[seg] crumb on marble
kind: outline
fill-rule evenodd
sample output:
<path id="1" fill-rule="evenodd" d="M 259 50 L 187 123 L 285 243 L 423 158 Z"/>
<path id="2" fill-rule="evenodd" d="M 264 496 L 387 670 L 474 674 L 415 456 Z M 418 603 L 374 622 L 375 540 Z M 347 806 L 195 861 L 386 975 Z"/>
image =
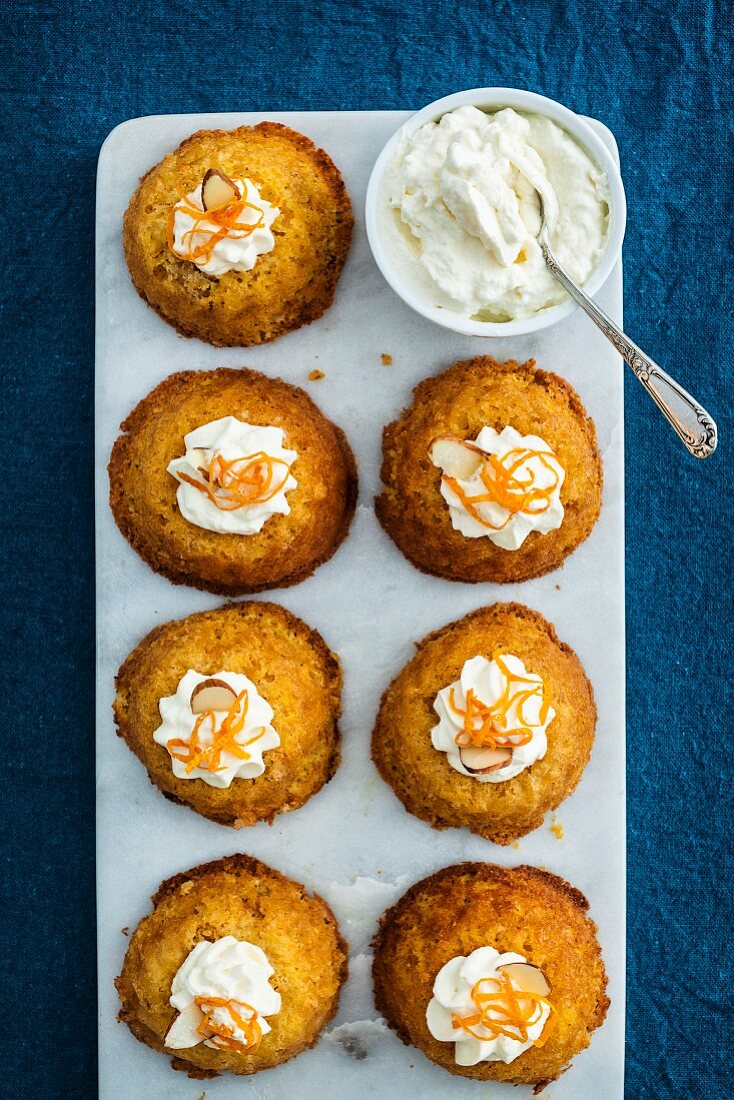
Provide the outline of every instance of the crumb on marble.
<path id="1" fill-rule="evenodd" d="M 381 360 L 383 366 L 389 366 L 393 364 L 393 356 L 387 353 L 381 353 Z"/>
<path id="2" fill-rule="evenodd" d="M 564 834 L 563 826 L 558 820 L 555 814 L 553 814 L 552 823 L 550 826 L 550 831 L 555 835 L 556 839 L 560 840 L 563 838 Z"/>
<path id="3" fill-rule="evenodd" d="M 325 373 L 318 369 L 313 369 L 308 376 L 309 381 L 319 381 L 325 377 Z"/>
<path id="4" fill-rule="evenodd" d="M 124 926 L 121 930 L 121 934 L 125 935 L 123 936 L 128 936 L 129 934 L 129 928 L 128 926 Z"/>

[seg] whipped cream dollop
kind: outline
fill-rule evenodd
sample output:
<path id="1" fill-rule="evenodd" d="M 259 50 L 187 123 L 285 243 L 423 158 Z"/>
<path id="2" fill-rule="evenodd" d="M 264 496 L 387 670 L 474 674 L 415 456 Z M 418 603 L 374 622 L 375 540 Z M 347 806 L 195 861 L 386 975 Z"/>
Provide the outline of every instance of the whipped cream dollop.
<path id="1" fill-rule="evenodd" d="M 499 783 L 512 779 L 545 755 L 547 750 L 547 729 L 556 713 L 545 697 L 544 681 L 540 675 L 528 671 L 520 658 L 511 654 L 502 653 L 489 660 L 482 656 L 473 657 L 464 663 L 458 680 L 440 690 L 434 702 L 434 709 L 440 721 L 432 730 L 431 737 L 434 748 L 447 754 L 449 764 L 457 771 L 484 783 Z M 487 732 L 498 746 L 512 751 L 507 764 L 494 771 L 484 772 L 467 767 L 462 756 L 462 747 L 476 747 L 488 741 Z M 472 753 L 474 763 L 482 766 L 481 756 Z"/>
<path id="2" fill-rule="evenodd" d="M 173 212 L 171 249 L 178 258 L 190 260 L 203 273 L 217 277 L 229 272 L 248 272 L 254 267 L 259 256 L 272 251 L 276 242 L 270 227 L 280 213 L 280 209 L 263 198 L 251 180 L 244 178 L 231 181 L 238 187 L 241 196 L 242 208 L 226 227 L 213 218 L 207 218 L 202 204 L 201 187 L 196 188 L 175 204 Z"/>
<path id="3" fill-rule="evenodd" d="M 177 500 L 182 515 L 192 524 L 211 531 L 251 535 L 259 532 L 271 515 L 291 513 L 286 494 L 298 486 L 289 470 L 298 457 L 297 452 L 285 449 L 283 429 L 277 427 L 252 425 L 230 415 L 197 427 L 184 437 L 185 455 L 170 462 L 167 471 L 179 481 Z"/>
<path id="4" fill-rule="evenodd" d="M 257 946 L 229 935 L 212 942 L 204 941 L 197 943 L 175 974 L 171 987 L 170 1004 L 180 1013 L 166 1037 L 166 1045 L 172 1049 L 183 1049 L 203 1042 L 208 1047 L 232 1049 L 231 1042 L 239 1044 L 244 1052 L 247 1048 L 254 1049 L 262 1036 L 272 1030 L 265 1017 L 275 1015 L 281 1010 L 281 995 L 269 984 L 274 971 L 265 953 Z M 225 1044 L 219 1041 L 219 1036 L 224 1036 Z"/>
<path id="5" fill-rule="evenodd" d="M 500 953 L 490 945 L 473 951 L 469 956 L 458 956 L 449 961 L 438 973 L 434 982 L 433 995 L 426 1012 L 427 1026 L 433 1037 L 440 1041 L 455 1043 L 455 1064 L 462 1066 L 472 1066 L 484 1061 L 499 1061 L 510 1063 L 536 1043 L 540 1038 L 551 1011 L 549 1004 L 538 1004 L 532 1014 L 532 1021 L 527 1028 L 527 1040 L 498 1033 L 483 1023 L 470 1024 L 473 1035 L 459 1026 L 454 1026 L 458 1020 L 475 1018 L 479 1007 L 471 995 L 478 982 L 483 982 L 483 988 L 489 991 L 499 988 L 500 968 L 506 964 L 526 962 L 525 956 L 512 952 Z M 502 1020 L 502 1012 L 490 1010 L 486 1018 Z M 513 988 L 522 988 L 513 981 Z"/>
<path id="6" fill-rule="evenodd" d="M 506 108 L 490 114 L 469 105 L 457 108 L 403 138 L 384 179 L 383 208 L 394 212 L 386 227 L 392 239 L 394 257 L 408 281 L 433 304 L 478 320 L 501 321 L 526 317 L 565 300 L 568 295 L 548 271 L 536 238 L 542 221 L 536 190 L 542 196 L 555 256 L 579 285 L 585 283 L 601 258 L 608 237 L 609 217 L 607 177 L 568 133 L 550 119 Z"/>
<path id="7" fill-rule="evenodd" d="M 503 469 L 497 470 L 490 465 L 481 464 L 469 480 L 451 479 L 444 474 L 441 480 L 441 493 L 449 506 L 452 526 L 468 538 L 486 537 L 504 550 L 513 551 L 519 549 L 532 530 L 544 534 L 560 527 L 564 516 L 560 495 L 566 472 L 557 456 L 543 439 L 534 435 L 522 435 L 511 426 L 507 426 L 499 433 L 491 427 L 484 427 L 471 443 L 487 455 L 495 455 Z M 491 495 L 492 483 L 499 488 L 496 500 L 478 499 Z"/>
<path id="8" fill-rule="evenodd" d="M 210 786 L 223 789 L 229 787 L 234 779 L 251 779 L 263 775 L 266 765 L 262 754 L 281 745 L 279 735 L 272 726 L 273 710 L 247 676 L 223 670 L 208 677 L 190 668 L 180 680 L 175 695 L 160 698 L 159 707 L 162 722 L 153 734 L 154 741 L 168 750 L 174 775 L 180 779 L 201 779 Z M 224 738 L 223 724 L 228 718 L 229 711 L 213 711 L 197 714 L 192 711 L 191 699 L 194 688 L 210 679 L 223 680 L 241 700 L 230 721 L 231 737 Z M 210 751 L 219 738 L 223 747 Z M 236 752 L 228 751 L 228 743 L 236 747 Z"/>

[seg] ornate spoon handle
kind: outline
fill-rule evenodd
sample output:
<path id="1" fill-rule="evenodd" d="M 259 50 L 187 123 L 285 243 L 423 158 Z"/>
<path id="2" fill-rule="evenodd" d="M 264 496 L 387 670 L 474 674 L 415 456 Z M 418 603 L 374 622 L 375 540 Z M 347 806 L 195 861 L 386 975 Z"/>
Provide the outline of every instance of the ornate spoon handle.
<path id="1" fill-rule="evenodd" d="M 551 272 L 617 349 L 693 456 L 706 459 L 717 448 L 717 427 L 711 416 L 691 395 L 652 360 L 633 342 L 618 327 L 570 278 L 555 258 L 541 234 L 539 241 L 547 266 Z"/>

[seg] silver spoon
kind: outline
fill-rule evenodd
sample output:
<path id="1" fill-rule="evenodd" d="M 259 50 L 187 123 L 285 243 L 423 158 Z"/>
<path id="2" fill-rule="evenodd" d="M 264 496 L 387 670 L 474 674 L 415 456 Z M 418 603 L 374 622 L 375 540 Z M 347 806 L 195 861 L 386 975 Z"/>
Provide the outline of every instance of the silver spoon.
<path id="1" fill-rule="evenodd" d="M 617 349 L 693 456 L 704 459 L 713 453 L 717 445 L 717 427 L 712 417 L 691 395 L 652 360 L 633 342 L 622 331 L 586 293 L 576 285 L 554 256 L 549 243 L 549 234 L 542 196 L 537 192 L 540 204 L 541 226 L 537 238 L 548 269 Z"/>

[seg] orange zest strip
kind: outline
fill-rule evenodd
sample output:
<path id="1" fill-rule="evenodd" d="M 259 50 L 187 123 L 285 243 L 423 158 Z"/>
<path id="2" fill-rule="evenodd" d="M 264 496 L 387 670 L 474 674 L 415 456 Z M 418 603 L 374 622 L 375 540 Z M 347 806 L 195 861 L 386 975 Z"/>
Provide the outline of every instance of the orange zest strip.
<path id="1" fill-rule="evenodd" d="M 284 488 L 289 475 L 289 463 L 261 451 L 250 455 L 228 460 L 217 454 L 213 457 L 206 475 L 202 472 L 202 482 L 182 472 L 178 474 L 179 478 L 204 493 L 219 510 L 232 511 L 242 507 L 266 503 Z"/>
<path id="2" fill-rule="evenodd" d="M 216 727 L 216 714 L 211 709 L 198 715 L 189 739 L 173 738 L 167 742 L 167 750 L 172 757 L 185 763 L 187 775 L 197 767 L 212 772 L 224 770 L 221 760 L 221 752 L 226 752 L 242 760 L 248 760 L 252 757 L 246 748 L 261 738 L 265 732 L 265 728 L 261 727 L 256 734 L 243 743 L 236 742 L 237 735 L 244 729 L 249 704 L 248 695 L 246 688 L 237 697 L 218 729 Z M 210 722 L 212 738 L 211 743 L 205 745 L 201 742 L 200 737 L 204 723 Z"/>
<path id="3" fill-rule="evenodd" d="M 457 705 L 454 687 L 449 690 L 449 707 L 462 721 L 462 727 L 455 737 L 455 743 L 461 747 L 473 746 L 491 748 L 507 747 L 512 748 L 528 744 L 532 739 L 534 729 L 542 727 L 547 720 L 550 704 L 546 697 L 543 683 L 515 673 L 509 668 L 500 651 L 495 651 L 492 658 L 505 678 L 505 685 L 499 700 L 490 706 L 482 702 L 470 688 L 466 693 L 466 710 Z M 525 711 L 529 699 L 541 699 L 541 705 L 537 723 L 528 718 Z M 519 725 L 506 729 L 510 711 L 515 708 Z"/>
<path id="4" fill-rule="evenodd" d="M 209 262 L 216 244 L 227 236 L 247 237 L 257 229 L 264 227 L 263 208 L 242 199 L 206 211 L 192 204 L 187 192 L 192 189 L 180 182 L 178 188 L 180 199 L 170 210 L 167 226 L 168 247 L 177 258 L 204 265 Z M 193 219 L 195 225 L 184 233 L 181 242 L 182 252 L 175 249 L 175 218 L 177 211 L 181 211 Z M 246 224 L 239 221 L 245 209 L 255 210 L 259 216 L 254 224 Z"/>
<path id="5" fill-rule="evenodd" d="M 500 458 L 495 455 L 486 455 L 482 460 L 479 476 L 485 491 L 472 495 L 465 490 L 458 479 L 444 474 L 442 478 L 459 500 L 469 515 L 488 530 L 499 531 L 506 527 L 514 515 L 521 514 L 532 516 L 541 515 L 550 508 L 553 494 L 559 487 L 561 478 L 554 462 L 565 472 L 565 468 L 558 458 L 548 453 L 527 448 L 515 448 Z M 544 487 L 536 486 L 534 473 L 527 471 L 524 477 L 517 471 L 532 458 L 553 476 L 552 483 Z M 484 503 L 495 503 L 509 512 L 507 517 L 501 524 L 493 524 L 481 515 L 478 506 Z"/>
<path id="6" fill-rule="evenodd" d="M 246 1003 L 233 1001 L 218 997 L 207 997 L 201 996 L 195 998 L 195 1003 L 205 1015 L 197 1031 L 217 1047 L 242 1053 L 252 1053 L 259 1047 L 262 1037 L 262 1031 L 258 1021 L 256 1010 Z M 231 1026 L 214 1018 L 215 1009 L 225 1009 L 232 1021 Z M 238 1029 L 244 1033 L 245 1041 L 234 1038 L 235 1034 Z"/>
<path id="7" fill-rule="evenodd" d="M 556 1028 L 558 1023 L 558 1017 L 551 1004 L 551 1011 L 547 1019 L 543 1030 L 538 1038 L 534 1043 L 534 1047 L 542 1048 L 547 1042 L 553 1032 Z"/>
<path id="8" fill-rule="evenodd" d="M 544 1006 L 550 1010 L 550 1014 L 541 1034 L 533 1045 L 542 1046 L 547 1040 L 549 1033 L 548 1023 L 553 1015 L 554 1007 L 546 998 L 534 993 L 516 990 L 507 974 L 501 974 L 496 978 L 481 978 L 471 990 L 471 999 L 478 1011 L 462 1018 L 456 1013 L 452 1014 L 452 1024 L 455 1029 L 462 1030 L 480 1041 L 491 1041 L 502 1036 L 524 1043 L 528 1041 L 528 1031 L 540 1022 Z M 486 1034 L 476 1032 L 480 1026 Z"/>

